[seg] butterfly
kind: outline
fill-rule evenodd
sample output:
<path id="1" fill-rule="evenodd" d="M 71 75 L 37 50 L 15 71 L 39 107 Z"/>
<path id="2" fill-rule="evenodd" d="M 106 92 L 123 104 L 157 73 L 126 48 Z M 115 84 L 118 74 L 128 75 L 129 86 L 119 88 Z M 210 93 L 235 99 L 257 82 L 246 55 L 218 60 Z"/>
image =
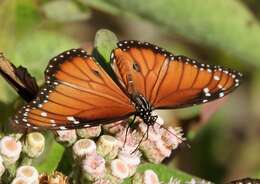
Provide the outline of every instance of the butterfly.
<path id="1" fill-rule="evenodd" d="M 149 126 L 153 125 L 157 119 L 157 115 L 153 114 L 155 109 L 176 109 L 204 103 L 221 98 L 234 90 L 241 82 L 242 74 L 233 70 L 227 69 L 217 66 L 213 66 L 201 64 L 194 60 L 182 55 L 175 55 L 155 45 L 145 42 L 130 40 L 127 40 L 118 42 L 118 47 L 111 52 L 111 61 L 112 73 L 107 73 L 91 55 L 88 55 L 84 49 L 72 49 L 62 53 L 50 60 L 45 72 L 45 83 L 38 91 L 31 101 L 20 108 L 13 118 L 15 124 L 22 125 L 28 128 L 37 129 L 41 128 L 58 130 L 82 128 L 96 126 L 102 124 L 106 124 L 127 118 L 133 115 L 139 117 Z"/>

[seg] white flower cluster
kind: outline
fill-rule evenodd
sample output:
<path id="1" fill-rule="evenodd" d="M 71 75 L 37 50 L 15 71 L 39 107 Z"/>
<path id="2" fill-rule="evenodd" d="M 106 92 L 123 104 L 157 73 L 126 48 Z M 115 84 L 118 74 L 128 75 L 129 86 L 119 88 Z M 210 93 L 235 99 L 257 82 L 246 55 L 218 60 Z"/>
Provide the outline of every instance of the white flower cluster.
<path id="1" fill-rule="evenodd" d="M 37 170 L 34 167 L 30 166 L 22 166 L 18 168 L 16 168 L 17 164 L 17 162 L 20 158 L 22 152 L 24 153 L 24 157 L 26 157 L 30 159 L 33 158 L 39 157 L 44 150 L 45 143 L 45 139 L 43 135 L 42 134 L 37 132 L 35 132 L 27 134 L 23 142 L 24 143 L 23 145 L 19 139 L 19 135 L 11 135 L 5 136 L 0 139 L 0 176 L 2 176 L 5 172 L 7 170 L 10 172 L 15 172 L 12 174 L 15 174 L 15 178 L 12 180 L 12 184 L 22 183 L 31 184 L 35 184 L 39 183 Z"/>
<path id="2" fill-rule="evenodd" d="M 107 184 L 114 183 L 122 183 L 124 179 L 131 177 L 138 178 L 136 171 L 138 166 L 143 162 L 150 161 L 148 162 L 159 163 L 165 158 L 171 155 L 172 150 L 176 149 L 180 143 L 184 140 L 183 135 L 180 128 L 173 128 L 169 127 L 168 129 L 162 128 L 163 120 L 159 117 L 157 121 L 154 125 L 149 127 L 138 118 L 135 123 L 136 126 L 135 130 L 128 126 L 129 124 L 127 120 L 117 122 L 107 125 L 74 130 L 64 130 L 55 132 L 56 140 L 65 146 L 72 148 L 73 157 L 75 161 L 72 166 L 76 169 L 71 173 L 81 173 L 78 178 L 81 183 Z M 12 173 L 12 184 L 24 183 L 33 184 L 41 183 L 41 179 L 48 181 L 59 178 L 64 184 L 68 182 L 67 178 L 58 173 L 49 176 L 41 177 L 35 168 L 30 165 L 31 160 L 38 157 L 43 153 L 45 145 L 45 138 L 41 133 L 37 132 L 27 133 L 24 137 L 16 135 L 3 136 L 0 140 L 0 176 L 4 175 L 6 170 Z M 154 183 L 158 180 L 151 171 L 146 171 L 142 183 L 149 184 L 148 180 L 153 179 Z M 27 162 L 22 162 L 25 157 Z M 19 167 L 17 165 L 24 165 Z"/>
<path id="3" fill-rule="evenodd" d="M 39 184 L 39 174 L 38 172 L 34 167 L 30 166 L 21 166 L 17 169 L 16 173 L 16 177 L 13 179 L 12 184 Z"/>
<path id="4" fill-rule="evenodd" d="M 147 127 L 140 118 L 135 122 L 138 124 L 137 129 L 127 128 L 129 122 L 125 121 L 116 122 L 108 125 L 74 130 L 57 131 L 57 140 L 67 146 L 72 146 L 73 154 L 77 166 L 81 165 L 80 173 L 82 173 L 82 182 L 91 182 L 96 184 L 117 183 L 122 183 L 124 179 L 135 175 L 137 167 L 140 165 L 141 161 L 147 161 L 155 163 L 160 163 L 164 158 L 169 157 L 172 151 L 178 147 L 178 146 L 184 139 L 180 128 L 172 128 L 166 129 L 162 128 L 163 121 L 159 116 L 157 123 L 152 127 Z M 148 138 L 145 137 L 148 130 Z M 100 135 L 102 131 L 104 134 Z"/>

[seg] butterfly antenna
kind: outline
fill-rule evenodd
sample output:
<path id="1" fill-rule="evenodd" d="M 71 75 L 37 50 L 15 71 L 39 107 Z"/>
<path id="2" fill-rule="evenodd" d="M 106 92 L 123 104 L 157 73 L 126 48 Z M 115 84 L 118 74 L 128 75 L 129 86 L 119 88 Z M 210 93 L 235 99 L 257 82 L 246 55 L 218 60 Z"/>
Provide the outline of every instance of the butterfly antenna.
<path id="1" fill-rule="evenodd" d="M 188 147 L 186 148 L 191 148 L 191 145 L 188 143 L 187 143 L 185 138 L 181 138 L 169 130 L 167 130 L 169 129 L 160 124 L 156 122 L 155 123 L 161 126 L 159 127 L 162 128 L 168 132 L 172 135 L 176 137 L 180 142 L 186 144 L 184 145 Z"/>
<path id="2" fill-rule="evenodd" d="M 130 123 L 128 125 L 126 131 L 126 133 L 123 146 L 124 148 L 125 144 L 126 144 L 128 131 L 135 121 L 136 117 L 136 115 L 134 115 L 134 117 Z"/>

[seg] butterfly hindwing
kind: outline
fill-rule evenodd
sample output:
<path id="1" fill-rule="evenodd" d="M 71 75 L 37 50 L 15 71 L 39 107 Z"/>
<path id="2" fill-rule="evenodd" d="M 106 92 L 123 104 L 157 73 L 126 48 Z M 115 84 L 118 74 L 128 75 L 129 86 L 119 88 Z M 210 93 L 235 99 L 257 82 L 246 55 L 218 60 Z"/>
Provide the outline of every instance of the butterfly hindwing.
<path id="1" fill-rule="evenodd" d="M 11 63 L 10 63 L 8 59 L 4 57 L 4 56 L 1 52 L 0 54 L 0 73 L 5 79 L 8 83 L 10 83 L 17 92 L 25 101 L 29 102 L 36 97 L 39 88 L 34 77 L 31 76 L 27 70 L 27 69 L 21 66 L 17 68 Z"/>
<path id="2" fill-rule="evenodd" d="M 21 109 L 15 117 L 15 122 L 18 123 L 22 122 L 33 128 L 42 127 L 53 129 L 58 129 L 75 128 L 92 126 L 96 126 L 102 123 L 118 120 L 130 115 L 134 112 L 134 108 L 128 98 L 102 68 L 95 62 L 94 58 L 86 54 L 86 51 L 82 49 L 72 49 L 61 54 L 51 60 L 45 72 L 46 83 L 40 90 L 36 99 L 32 101 Z"/>
<path id="3" fill-rule="evenodd" d="M 179 108 L 208 102 L 222 97 L 229 93 L 239 85 L 241 77 L 240 73 L 216 66 L 201 64 L 194 60 L 184 56 L 176 56 L 155 45 L 148 43 L 143 43 L 131 40 L 132 41 L 122 41 L 118 43 L 118 48 L 113 51 L 111 55 L 112 65 L 118 77 L 130 94 L 139 94 L 145 97 L 151 104 L 155 108 Z"/>

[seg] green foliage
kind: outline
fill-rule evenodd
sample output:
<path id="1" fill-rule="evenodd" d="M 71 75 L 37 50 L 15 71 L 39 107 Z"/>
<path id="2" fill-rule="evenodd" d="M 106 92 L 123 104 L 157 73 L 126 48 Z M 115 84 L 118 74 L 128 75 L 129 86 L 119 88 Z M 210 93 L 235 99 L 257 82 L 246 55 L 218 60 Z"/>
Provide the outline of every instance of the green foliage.
<path id="1" fill-rule="evenodd" d="M 120 14 L 120 10 L 112 5 L 106 2 L 107 1 L 99 0 L 77 0 L 84 5 L 88 6 L 86 7 L 91 7 L 91 8 L 106 12 L 107 13 L 113 14 L 114 15 L 118 15 Z"/>
<path id="2" fill-rule="evenodd" d="M 45 4 L 44 3 L 43 10 L 44 12 L 47 17 L 48 18 L 55 21 L 60 22 L 65 22 L 74 21 L 85 20 L 89 18 L 90 16 L 90 10 L 85 8 L 84 11 L 80 9 L 80 8 L 76 3 L 72 1 L 62 0 L 54 0 L 56 1 L 51 1 Z"/>
<path id="3" fill-rule="evenodd" d="M 49 174 L 55 171 L 57 168 L 63 155 L 65 148 L 54 140 L 53 135 L 53 133 L 47 133 L 45 137 L 46 137 L 46 141 L 45 146 L 46 144 L 45 150 L 41 157 L 37 158 L 38 159 L 33 161 L 35 162 L 33 164 L 37 169 L 40 172 L 48 173 Z"/>
<path id="4" fill-rule="evenodd" d="M 24 37 L 16 44 L 15 49 L 16 50 L 15 55 L 9 58 L 17 65 L 22 65 L 28 68 L 32 75 L 37 77 L 38 80 L 43 78 L 44 69 L 45 69 L 47 65 L 49 60 L 54 56 L 68 49 L 75 47 L 79 47 L 79 44 L 74 40 L 68 37 L 54 32 L 46 31 L 38 31 Z"/>
<path id="5" fill-rule="evenodd" d="M 148 3 L 143 0 L 130 0 L 132 1 L 124 0 L 103 0 L 104 2 L 109 3 L 115 7 L 125 12 L 126 11 L 136 14 L 153 22 L 162 27 L 176 32 L 186 38 L 195 41 L 199 44 L 201 43 L 224 50 L 228 53 L 236 57 L 254 65 L 260 67 L 260 57 L 259 53 L 260 47 L 260 27 L 258 22 L 249 11 L 245 8 L 241 2 L 234 0 L 225 1 L 227 0 L 207 0 L 209 1 L 201 0 L 196 1 L 184 0 L 180 1 L 176 0 L 155 0 Z"/>

